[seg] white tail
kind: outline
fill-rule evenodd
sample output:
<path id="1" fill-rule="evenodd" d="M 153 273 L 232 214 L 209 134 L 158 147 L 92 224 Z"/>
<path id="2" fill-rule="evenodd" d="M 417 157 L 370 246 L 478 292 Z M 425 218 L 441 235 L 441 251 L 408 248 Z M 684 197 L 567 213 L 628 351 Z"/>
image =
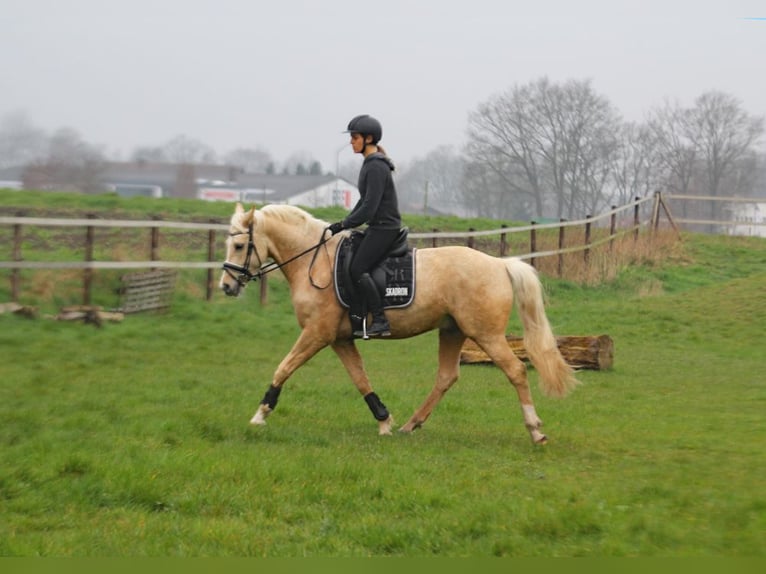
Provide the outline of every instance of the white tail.
<path id="1" fill-rule="evenodd" d="M 541 389 L 546 396 L 564 397 L 579 383 L 574 375 L 574 371 L 564 360 L 557 346 L 556 340 L 545 312 L 542 286 L 536 271 L 532 266 L 517 258 L 506 258 L 505 262 L 510 277 L 517 308 L 524 327 L 523 339 L 525 348 L 534 366 L 538 372 Z"/>

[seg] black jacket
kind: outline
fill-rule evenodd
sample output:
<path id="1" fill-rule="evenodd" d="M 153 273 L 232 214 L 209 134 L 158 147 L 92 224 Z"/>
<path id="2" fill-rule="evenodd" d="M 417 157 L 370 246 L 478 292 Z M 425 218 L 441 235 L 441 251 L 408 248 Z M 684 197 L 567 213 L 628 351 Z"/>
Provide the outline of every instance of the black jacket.
<path id="1" fill-rule="evenodd" d="M 360 199 L 351 211 L 342 222 L 344 228 L 354 228 L 366 223 L 371 227 L 386 229 L 399 229 L 401 225 L 401 218 L 398 206 L 398 200 L 393 178 L 394 165 L 388 157 L 381 153 L 377 152 L 366 157 L 359 172 L 358 187 L 360 194 Z"/>

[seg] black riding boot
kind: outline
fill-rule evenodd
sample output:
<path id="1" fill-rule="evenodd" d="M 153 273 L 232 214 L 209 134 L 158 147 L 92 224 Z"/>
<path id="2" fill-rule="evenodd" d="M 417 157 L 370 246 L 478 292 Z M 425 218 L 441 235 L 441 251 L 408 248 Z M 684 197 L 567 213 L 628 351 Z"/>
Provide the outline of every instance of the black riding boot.
<path id="1" fill-rule="evenodd" d="M 390 326 L 383 310 L 383 304 L 375 282 L 367 272 L 361 276 L 359 283 L 359 292 L 363 293 L 365 297 L 367 310 L 372 314 L 373 321 L 371 325 L 366 325 L 367 317 L 367 313 L 364 314 L 364 324 L 361 332 L 355 330 L 354 335 L 365 338 L 381 336 L 386 337 L 391 335 Z"/>

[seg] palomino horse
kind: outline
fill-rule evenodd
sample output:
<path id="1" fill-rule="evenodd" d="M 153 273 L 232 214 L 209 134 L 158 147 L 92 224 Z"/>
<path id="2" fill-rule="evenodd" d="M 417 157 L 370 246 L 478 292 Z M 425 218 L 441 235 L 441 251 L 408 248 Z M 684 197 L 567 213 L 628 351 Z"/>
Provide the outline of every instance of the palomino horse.
<path id="1" fill-rule="evenodd" d="M 534 443 L 545 443 L 547 438 L 541 431 L 542 422 L 535 411 L 523 362 L 510 350 L 505 338 L 505 331 L 515 295 L 524 328 L 524 345 L 539 375 L 541 389 L 548 396 L 564 397 L 578 383 L 559 351 L 544 309 L 541 285 L 534 268 L 517 258 L 497 258 L 466 247 L 445 247 L 417 249 L 415 299 L 409 307 L 386 310 L 393 338 L 407 338 L 435 329 L 439 329 L 439 364 L 435 385 L 423 403 L 399 430 L 410 433 L 424 423 L 442 397 L 458 378 L 460 353 L 466 337 L 474 340 L 504 373 L 517 391 L 525 425 Z M 246 211 L 238 203 L 230 224 L 225 263 L 220 285 L 226 295 L 237 296 L 249 281 L 279 267 L 289 283 L 293 307 L 302 330 L 296 342 L 274 372 L 273 380 L 250 423 L 260 426 L 274 409 L 283 384 L 302 365 L 328 345 L 335 351 L 378 422 L 380 434 L 390 434 L 393 420 L 385 406 L 373 391 L 354 340 L 347 311 L 339 302 L 331 285 L 333 280 L 332 267 L 340 236 L 326 237 L 327 224 L 294 206 L 274 205 Z M 328 251 L 316 258 L 317 250 Z"/>

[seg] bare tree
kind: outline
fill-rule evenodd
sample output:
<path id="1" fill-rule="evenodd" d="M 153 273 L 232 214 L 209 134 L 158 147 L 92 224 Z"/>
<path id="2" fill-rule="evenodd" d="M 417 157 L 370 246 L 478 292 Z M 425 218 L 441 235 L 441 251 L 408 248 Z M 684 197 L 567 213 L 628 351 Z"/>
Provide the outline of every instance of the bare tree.
<path id="1" fill-rule="evenodd" d="M 321 174 L 321 164 L 318 163 L 308 151 L 299 151 L 291 154 L 282 167 L 282 173 L 287 174 L 307 175 L 310 171 L 310 166 L 316 163 L 319 165 L 313 167 L 314 171 L 319 171 Z"/>
<path id="2" fill-rule="evenodd" d="M 649 125 L 627 122 L 622 125 L 619 135 L 618 147 L 612 161 L 612 178 L 614 189 L 612 200 L 612 204 L 623 205 L 638 197 L 643 197 L 654 191 L 657 186 L 657 179 L 656 156 L 653 152 L 652 146 L 653 142 Z"/>
<path id="3" fill-rule="evenodd" d="M 751 150 L 735 162 L 733 168 L 723 182 L 723 186 L 732 196 L 743 197 L 766 197 L 766 154 L 759 154 L 755 150 Z"/>
<path id="4" fill-rule="evenodd" d="M 211 147 L 197 140 L 184 135 L 178 135 L 166 143 L 163 148 L 164 154 L 168 161 L 179 164 L 211 164 L 216 162 L 216 153 Z"/>
<path id="5" fill-rule="evenodd" d="M 309 175 L 322 175 L 322 166 L 320 162 L 315 160 L 310 163 L 308 170 Z"/>
<path id="6" fill-rule="evenodd" d="M 752 163 L 750 164 L 752 168 L 751 177 L 751 181 L 749 188 L 748 196 L 766 198 L 766 152 L 753 152 L 750 156 Z"/>
<path id="7" fill-rule="evenodd" d="M 224 161 L 227 165 L 231 165 L 243 169 L 245 173 L 249 173 L 253 174 L 260 173 L 266 173 L 269 165 L 273 164 L 273 160 L 269 152 L 261 148 L 244 148 L 240 147 L 229 152 L 224 157 Z"/>
<path id="8" fill-rule="evenodd" d="M 402 209 L 409 212 L 426 212 L 430 208 L 456 214 L 463 213 L 461 189 L 465 164 L 463 157 L 458 154 L 453 146 L 440 146 L 430 152 L 423 158 L 418 158 L 410 162 L 397 177 L 397 187 Z"/>
<path id="9" fill-rule="evenodd" d="M 470 167 L 466 189 L 466 200 L 478 207 L 486 204 L 486 194 L 500 195 L 504 204 L 510 205 L 510 212 L 527 211 L 521 207 L 533 203 L 537 214 L 543 213 L 543 184 L 542 180 L 543 160 L 536 145 L 535 106 L 531 86 L 520 87 L 516 86 L 509 92 L 493 98 L 482 104 L 469 116 L 468 139 L 466 151 Z M 479 193 L 474 198 L 473 189 Z M 492 184 L 491 188 L 481 188 Z"/>
<path id="10" fill-rule="evenodd" d="M 661 180 L 664 187 L 680 194 L 687 194 L 690 190 L 697 160 L 697 150 L 691 134 L 691 124 L 688 110 L 681 107 L 679 103 L 666 100 L 662 106 L 650 111 L 647 125 L 651 134 L 655 160 L 661 171 Z"/>
<path id="11" fill-rule="evenodd" d="M 712 196 L 726 195 L 721 183 L 733 174 L 738 162 L 754 149 L 764 132 L 764 118 L 750 115 L 743 110 L 739 101 L 731 95 L 716 91 L 703 93 L 695 102 L 695 106 L 689 112 L 690 136 L 704 166 L 703 170 L 706 192 Z"/>
<path id="12" fill-rule="evenodd" d="M 168 161 L 163 147 L 159 146 L 141 146 L 136 148 L 135 148 L 131 154 L 131 161 L 138 163 L 163 163 Z"/>
<path id="13" fill-rule="evenodd" d="M 613 193 L 609 190 L 612 188 L 614 159 L 617 155 L 618 151 L 614 133 L 600 133 L 595 140 L 584 142 L 578 169 L 572 170 L 573 180 L 568 187 L 577 193 L 571 193 L 570 217 L 575 214 L 592 215 L 608 208 Z"/>
<path id="14" fill-rule="evenodd" d="M 603 193 L 609 181 L 609 165 L 618 143 L 616 136 L 621 121 L 617 112 L 607 99 L 595 93 L 589 81 L 570 80 L 562 84 L 554 84 L 545 77 L 526 85 L 519 86 L 482 104 L 469 118 L 469 140 L 466 151 L 474 170 L 483 164 L 504 187 L 503 192 L 508 201 L 517 201 L 521 204 L 534 202 L 536 216 L 541 217 L 547 213 L 571 218 L 604 203 Z"/>
<path id="15" fill-rule="evenodd" d="M 5 114 L 0 121 L 0 168 L 19 166 L 23 166 L 32 162 L 41 160 L 44 156 L 47 138 L 44 131 L 34 126 L 25 112 L 21 111 Z"/>
<path id="16" fill-rule="evenodd" d="M 529 194 L 509 194 L 507 175 L 501 173 L 492 165 L 475 157 L 473 161 L 467 161 L 464 167 L 464 173 L 461 191 L 462 205 L 468 214 L 496 219 L 529 221 L 534 219 L 535 207 L 534 197 Z"/>
<path id="17" fill-rule="evenodd" d="M 589 81 L 571 80 L 561 85 L 553 85 L 542 81 L 537 84 L 538 98 L 541 103 L 539 107 L 539 122 L 543 127 L 540 140 L 540 152 L 546 159 L 556 200 L 556 216 L 572 218 L 578 215 L 592 214 L 609 201 L 604 195 L 605 189 L 609 182 L 610 164 L 618 145 L 617 134 L 621 124 L 619 115 L 607 99 L 595 93 Z"/>
<path id="18" fill-rule="evenodd" d="M 87 193 L 96 193 L 104 190 L 101 180 L 105 162 L 103 152 L 97 147 L 85 142 L 77 131 L 71 128 L 60 128 L 50 137 L 47 156 L 41 160 L 28 165 L 22 177 L 25 188 L 58 189 L 70 189 L 77 190 Z"/>
<path id="19" fill-rule="evenodd" d="M 757 165 L 753 155 L 764 132 L 764 119 L 746 114 L 737 98 L 715 90 L 703 94 L 696 99 L 693 108 L 684 108 L 678 104 L 666 103 L 651 114 L 649 122 L 659 160 L 664 169 L 663 178 L 665 187 L 684 195 L 697 186 L 703 194 L 715 197 L 744 193 L 749 180 L 754 181 L 756 175 L 747 173 L 748 169 L 755 170 Z M 720 202 L 711 201 L 708 215 L 712 221 L 718 219 L 720 210 L 724 207 Z M 685 218 L 695 206 L 683 201 L 682 214 Z"/>
<path id="20" fill-rule="evenodd" d="M 361 165 L 360 159 L 356 157 L 351 158 L 338 165 L 338 171 L 337 176 L 347 181 L 355 184 L 357 183 Z"/>

